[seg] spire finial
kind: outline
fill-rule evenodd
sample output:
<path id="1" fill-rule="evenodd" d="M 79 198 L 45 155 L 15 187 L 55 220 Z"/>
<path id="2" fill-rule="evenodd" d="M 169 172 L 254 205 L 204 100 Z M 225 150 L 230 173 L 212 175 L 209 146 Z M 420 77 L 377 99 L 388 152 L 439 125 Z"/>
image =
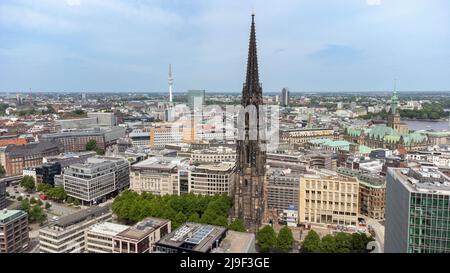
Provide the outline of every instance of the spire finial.
<path id="1" fill-rule="evenodd" d="M 394 82 L 394 92 L 396 92 L 397 80 L 395 77 Z"/>

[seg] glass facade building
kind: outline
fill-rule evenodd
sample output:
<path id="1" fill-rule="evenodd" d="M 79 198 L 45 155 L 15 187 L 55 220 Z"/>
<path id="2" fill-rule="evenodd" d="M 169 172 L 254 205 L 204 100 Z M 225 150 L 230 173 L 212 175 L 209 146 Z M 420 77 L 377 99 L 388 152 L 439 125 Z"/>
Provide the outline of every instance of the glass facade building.
<path id="1" fill-rule="evenodd" d="M 390 253 L 450 253 L 450 178 L 435 168 L 404 169 L 398 168 L 389 168 L 387 178 L 386 206 L 385 243 L 385 252 Z"/>

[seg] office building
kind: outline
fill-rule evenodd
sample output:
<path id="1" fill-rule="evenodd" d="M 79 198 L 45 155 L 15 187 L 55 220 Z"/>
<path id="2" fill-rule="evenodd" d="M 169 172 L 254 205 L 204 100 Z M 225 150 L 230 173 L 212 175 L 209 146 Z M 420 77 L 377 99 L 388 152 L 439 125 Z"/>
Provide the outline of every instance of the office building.
<path id="1" fill-rule="evenodd" d="M 114 113 L 110 112 L 88 112 L 86 118 L 68 119 L 56 120 L 56 124 L 63 130 L 68 129 L 85 129 L 101 127 L 112 127 L 117 126 L 117 120 Z"/>
<path id="2" fill-rule="evenodd" d="M 233 148 L 218 146 L 220 147 L 210 147 L 205 149 L 197 150 L 192 150 L 187 153 L 183 153 L 186 157 L 186 155 L 190 157 L 192 163 L 213 163 L 232 162 L 236 162 L 236 152 Z"/>
<path id="3" fill-rule="evenodd" d="M 108 198 L 116 195 L 121 191 L 128 187 L 130 179 L 129 174 L 129 162 L 123 158 L 105 157 L 93 157 L 87 159 L 86 163 L 80 164 L 75 164 L 68 167 L 64 172 L 63 178 L 64 180 L 64 188 L 68 196 L 81 200 L 83 205 L 92 205 L 104 201 Z"/>
<path id="4" fill-rule="evenodd" d="M 47 140 L 56 141 L 60 142 L 63 146 L 65 152 L 77 152 L 86 151 L 86 144 L 91 140 L 95 140 L 98 149 L 105 150 L 109 146 L 116 144 L 118 139 L 124 137 L 126 128 L 117 126 L 110 128 L 105 129 L 101 128 L 85 129 L 70 130 L 64 131 L 60 133 L 48 134 L 43 134 L 41 137 L 42 140 Z"/>
<path id="5" fill-rule="evenodd" d="M 131 166 L 130 179 L 130 189 L 137 192 L 146 192 L 158 195 L 174 194 L 178 194 L 178 173 L 179 167 L 186 163 L 187 159 L 183 159 L 168 157 L 153 157 Z"/>
<path id="6" fill-rule="evenodd" d="M 47 226 L 40 229 L 39 231 L 40 253 L 77 253 L 85 251 L 85 231 L 93 225 L 102 222 L 112 220 L 111 208 L 107 206 L 103 207 L 95 206 L 77 212 L 50 222 Z"/>
<path id="7" fill-rule="evenodd" d="M 418 168 L 389 168 L 387 175 L 385 235 L 385 244 L 384 249 L 386 253 L 450 253 L 450 178 L 434 167 L 420 167 Z"/>
<path id="8" fill-rule="evenodd" d="M 83 152 L 79 152 L 75 153 L 71 152 L 59 154 L 60 155 L 44 157 L 43 160 L 44 163 L 58 163 L 60 164 L 62 169 L 64 169 L 70 166 L 71 165 L 79 163 L 85 163 L 88 158 L 96 156 L 98 154 L 94 151 L 87 151 Z"/>
<path id="9" fill-rule="evenodd" d="M 131 140 L 132 146 L 135 147 L 140 147 L 144 146 L 149 147 L 151 142 L 150 130 L 152 129 L 148 128 L 144 128 L 142 129 L 135 129 L 131 132 L 129 133 L 129 137 Z"/>
<path id="10" fill-rule="evenodd" d="M 25 251 L 29 244 L 28 218 L 27 213 L 21 210 L 10 210 L 4 209 L 0 211 L 0 253 L 20 253 Z"/>
<path id="11" fill-rule="evenodd" d="M 35 167 L 35 180 L 36 184 L 40 184 L 43 183 L 48 184 L 54 186 L 54 179 L 55 175 L 60 175 L 62 171 L 61 164 L 57 162 L 52 162 L 54 163 L 45 163 L 39 166 Z"/>
<path id="12" fill-rule="evenodd" d="M 269 210 L 273 210 L 277 213 L 280 213 L 284 210 L 286 210 L 293 206 L 297 209 L 299 200 L 299 191 L 300 173 L 293 173 L 287 170 L 279 169 L 271 169 L 267 175 L 267 207 Z"/>
<path id="13" fill-rule="evenodd" d="M 90 253 L 113 253 L 113 237 L 122 232 L 130 228 L 129 226 L 107 222 L 104 222 L 93 225 L 85 231 L 85 252 Z"/>
<path id="14" fill-rule="evenodd" d="M 113 237 L 113 253 L 150 253 L 154 252 L 154 247 L 155 243 L 165 236 L 171 232 L 171 222 L 167 220 L 157 218 L 149 217 L 139 222 L 135 225 L 121 232 Z"/>
<path id="15" fill-rule="evenodd" d="M 359 201 L 359 187 L 357 178 L 339 175 L 337 173 L 329 171 L 322 171 L 315 174 L 304 174 L 300 176 L 299 207 L 299 222 L 302 223 L 324 225 L 335 225 L 356 226 L 358 222 L 358 217 L 359 209 L 358 205 Z"/>
<path id="16" fill-rule="evenodd" d="M 166 124 L 162 125 L 155 125 L 150 128 L 150 148 L 163 148 L 169 144 L 178 144 L 183 142 L 183 128 L 179 128 L 175 127 L 170 124 Z"/>
<path id="17" fill-rule="evenodd" d="M 94 118 L 97 126 L 94 127 L 112 127 L 117 126 L 117 120 L 114 113 L 112 112 L 88 112 L 87 115 L 88 118 Z"/>
<path id="18" fill-rule="evenodd" d="M 223 227 L 187 222 L 173 232 L 161 238 L 155 245 L 155 251 L 162 253 L 209 253 L 219 246 L 222 241 L 226 236 L 227 229 Z"/>
<path id="19" fill-rule="evenodd" d="M 281 92 L 280 100 L 280 104 L 282 107 L 286 107 L 289 106 L 289 93 L 290 93 L 288 88 L 283 88 Z"/>
<path id="20" fill-rule="evenodd" d="M 221 194 L 225 193 L 230 195 L 236 178 L 235 169 L 235 163 L 227 163 L 223 163 L 211 164 L 204 164 L 197 166 L 193 168 L 189 171 L 189 192 L 195 194 L 210 195 Z"/>
<path id="21" fill-rule="evenodd" d="M 15 176 L 23 174 L 23 169 L 29 167 L 34 167 L 43 164 L 43 158 L 49 156 L 57 155 L 63 151 L 62 145 L 56 142 L 46 141 L 40 141 L 42 142 L 31 143 L 23 145 L 9 145 L 5 148 L 0 149 L 0 165 L 4 166 L 6 172 L 5 175 L 8 176 Z"/>
<path id="22" fill-rule="evenodd" d="M 333 129 L 329 128 L 309 128 L 291 129 L 280 129 L 280 141 L 291 144 L 306 145 L 310 141 L 316 139 L 320 139 L 324 138 L 335 139 L 335 133 Z"/>
<path id="23" fill-rule="evenodd" d="M 359 185 L 359 202 L 360 214 L 378 220 L 384 220 L 385 215 L 386 187 L 386 178 L 383 176 L 375 174 L 365 173 L 357 170 L 353 170 L 348 168 L 339 168 L 338 171 L 340 174 L 349 176 L 357 178 Z"/>

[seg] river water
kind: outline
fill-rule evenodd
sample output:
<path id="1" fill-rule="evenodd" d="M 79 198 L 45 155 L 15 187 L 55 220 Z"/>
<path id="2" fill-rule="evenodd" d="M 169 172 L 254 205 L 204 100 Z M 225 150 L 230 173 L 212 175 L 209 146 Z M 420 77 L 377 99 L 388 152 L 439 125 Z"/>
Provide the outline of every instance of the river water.
<path id="1" fill-rule="evenodd" d="M 417 131 L 418 130 L 426 130 L 445 131 L 450 131 L 450 121 L 435 121 L 437 122 L 429 121 L 413 121 L 405 120 L 401 122 L 403 122 L 407 124 L 411 130 Z"/>

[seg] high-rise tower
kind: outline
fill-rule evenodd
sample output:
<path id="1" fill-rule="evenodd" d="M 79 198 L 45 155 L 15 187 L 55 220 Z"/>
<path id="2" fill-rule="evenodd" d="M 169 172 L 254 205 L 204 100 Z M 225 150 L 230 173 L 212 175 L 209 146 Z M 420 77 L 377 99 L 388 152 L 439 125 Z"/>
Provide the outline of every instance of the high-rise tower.
<path id="1" fill-rule="evenodd" d="M 172 95 L 173 84 L 172 67 L 170 63 L 169 65 L 169 73 L 168 77 L 169 93 L 169 102 L 172 102 L 173 100 L 173 93 Z"/>
<path id="2" fill-rule="evenodd" d="M 246 80 L 243 87 L 241 105 L 247 110 L 240 113 L 238 119 L 243 121 L 244 126 L 237 129 L 245 131 L 241 133 L 238 131 L 238 135 L 243 137 L 238 137 L 237 142 L 237 168 L 238 178 L 235 184 L 234 189 L 233 218 L 240 218 L 248 231 L 254 232 L 258 231 L 263 219 L 264 211 L 264 184 L 266 155 L 265 143 L 263 134 L 264 130 L 259 131 L 260 125 L 264 126 L 264 116 L 259 110 L 263 103 L 262 90 L 259 80 L 254 14 L 252 14 L 252 18 L 247 66 Z M 247 111 L 254 107 L 256 111 Z"/>

